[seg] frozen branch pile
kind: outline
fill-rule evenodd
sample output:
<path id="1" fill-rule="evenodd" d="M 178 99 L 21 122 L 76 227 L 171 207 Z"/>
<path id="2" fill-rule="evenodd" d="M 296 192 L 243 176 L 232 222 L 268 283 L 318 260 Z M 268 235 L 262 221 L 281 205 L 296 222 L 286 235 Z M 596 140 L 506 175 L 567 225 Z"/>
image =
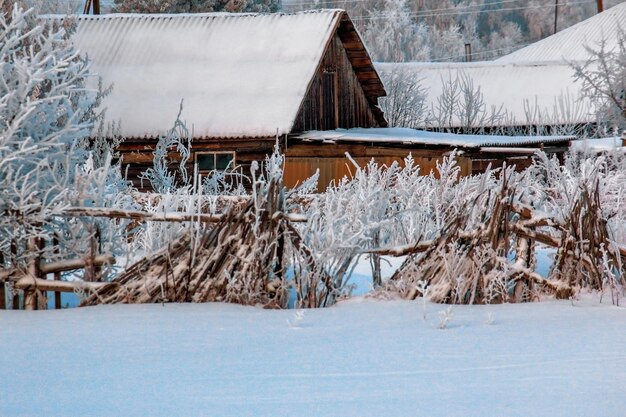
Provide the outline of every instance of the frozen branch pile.
<path id="1" fill-rule="evenodd" d="M 555 278 L 572 288 L 589 287 L 596 289 L 602 289 L 607 286 L 611 288 L 611 293 L 615 292 L 617 286 L 626 284 L 622 263 L 620 248 L 611 241 L 606 221 L 603 217 L 600 202 L 599 184 L 596 180 L 591 189 L 586 186 L 582 186 L 568 216 L 560 229 L 561 235 L 557 256 L 553 272 Z"/>
<path id="2" fill-rule="evenodd" d="M 121 303 L 196 302 L 223 301 L 244 304 L 259 304 L 271 308 L 286 308 L 289 301 L 289 288 L 296 288 L 301 306 L 318 307 L 330 300 L 332 287 L 328 276 L 318 271 L 311 253 L 303 244 L 299 233 L 290 222 L 288 196 L 282 182 L 282 173 L 272 169 L 280 166 L 280 161 L 267 161 L 267 180 L 262 176 L 254 182 L 254 188 L 251 198 L 243 209 L 233 206 L 221 216 L 221 221 L 212 227 L 191 227 L 175 242 L 153 255 L 141 259 L 108 285 L 96 291 L 83 301 L 82 305 Z"/>
<path id="3" fill-rule="evenodd" d="M 476 228 L 468 220 L 468 210 L 456 214 L 430 246 L 410 255 L 388 284 L 388 288 L 410 299 L 422 296 L 441 303 L 472 304 L 531 301 L 545 294 L 567 299 L 573 296 L 582 288 L 604 291 L 609 289 L 615 303 L 619 289 L 624 288 L 625 280 L 623 265 L 626 250 L 615 241 L 609 228 L 607 218 L 601 208 L 600 172 L 594 169 L 589 178 L 581 178 L 566 210 L 552 215 L 540 214 L 527 205 L 520 205 L 528 189 L 516 190 L 511 184 L 515 174 L 509 171 L 501 174 L 500 189 L 495 198 L 490 198 L 491 189 L 478 194 L 471 207 L 480 209 L 482 220 Z M 557 249 L 556 260 L 548 277 L 544 278 L 535 272 L 534 247 L 536 241 Z"/>

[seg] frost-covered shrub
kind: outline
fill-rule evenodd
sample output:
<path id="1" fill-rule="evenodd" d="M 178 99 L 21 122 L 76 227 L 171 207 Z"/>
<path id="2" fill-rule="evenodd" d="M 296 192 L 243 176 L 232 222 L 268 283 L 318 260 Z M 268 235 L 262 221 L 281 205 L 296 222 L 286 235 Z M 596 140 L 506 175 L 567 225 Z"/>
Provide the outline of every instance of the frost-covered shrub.
<path id="1" fill-rule="evenodd" d="M 199 174 L 196 165 L 190 173 L 188 162 L 191 156 L 190 146 L 192 138 L 190 132 L 180 118 L 183 108 L 182 103 L 179 113 L 171 129 L 163 136 L 158 139 L 153 156 L 153 166 L 142 173 L 141 179 L 151 187 L 154 192 L 145 194 L 135 193 L 135 203 L 144 211 L 150 213 L 168 213 L 181 212 L 189 214 L 218 214 L 227 210 L 230 205 L 237 205 L 249 196 L 249 191 L 244 188 L 243 184 L 250 184 L 251 180 L 249 176 L 231 167 L 226 170 L 214 170 L 204 175 Z M 168 222 L 150 222 L 143 223 L 134 230 L 131 247 L 134 258 L 158 251 L 185 233 L 190 225 L 186 223 Z M 196 229 L 202 229 L 206 226 L 194 221 L 190 226 Z M 172 168 L 171 159 L 174 154 L 179 163 Z"/>

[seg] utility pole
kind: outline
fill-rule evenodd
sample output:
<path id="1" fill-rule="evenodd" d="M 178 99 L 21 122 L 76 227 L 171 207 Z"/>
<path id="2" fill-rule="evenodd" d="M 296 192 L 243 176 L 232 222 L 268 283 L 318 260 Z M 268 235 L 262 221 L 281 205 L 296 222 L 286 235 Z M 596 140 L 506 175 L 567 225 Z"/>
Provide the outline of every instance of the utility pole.
<path id="1" fill-rule="evenodd" d="M 603 12 L 603 0 L 597 0 L 597 13 L 599 13 Z"/>
<path id="2" fill-rule="evenodd" d="M 558 14 L 558 10 L 559 0 L 555 0 L 555 7 L 554 26 L 554 32 L 556 35 L 557 31 Z M 598 0 L 600 1 L 602 0 Z"/>
<path id="3" fill-rule="evenodd" d="M 85 3 L 83 11 L 84 14 L 89 14 L 91 9 L 93 10 L 93 14 L 95 15 L 99 15 L 100 13 L 100 0 L 85 0 Z"/>
<path id="4" fill-rule="evenodd" d="M 472 56 L 471 49 L 471 45 L 470 43 L 466 43 L 465 46 L 465 61 L 467 62 L 471 62 L 471 54 Z"/>

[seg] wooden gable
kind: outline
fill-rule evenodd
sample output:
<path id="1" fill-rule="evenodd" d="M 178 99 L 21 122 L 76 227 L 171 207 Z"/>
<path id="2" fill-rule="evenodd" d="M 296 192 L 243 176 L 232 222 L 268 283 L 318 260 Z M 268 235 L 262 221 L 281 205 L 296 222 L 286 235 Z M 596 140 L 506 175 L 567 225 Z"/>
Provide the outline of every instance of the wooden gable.
<path id="1" fill-rule="evenodd" d="M 378 98 L 386 95 L 383 85 L 375 69 L 367 51 L 347 14 L 343 13 L 337 27 L 328 43 L 323 57 L 314 76 L 310 82 L 307 93 L 302 103 L 291 133 L 313 130 L 332 130 L 338 128 L 369 127 L 386 127 L 387 123 L 382 112 L 378 106 Z"/>

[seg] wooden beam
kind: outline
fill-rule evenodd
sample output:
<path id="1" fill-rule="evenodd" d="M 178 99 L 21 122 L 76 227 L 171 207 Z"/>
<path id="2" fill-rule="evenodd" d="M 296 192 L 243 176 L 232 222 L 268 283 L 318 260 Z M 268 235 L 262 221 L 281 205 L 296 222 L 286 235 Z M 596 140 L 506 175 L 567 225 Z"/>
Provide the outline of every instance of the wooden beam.
<path id="1" fill-rule="evenodd" d="M 123 210 L 100 208 L 75 207 L 64 210 L 61 215 L 65 217 L 93 217 L 122 218 L 143 221 L 178 222 L 197 221 L 201 223 L 218 223 L 225 218 L 221 215 L 199 214 L 173 212 L 155 213 L 131 210 Z"/>
<path id="2" fill-rule="evenodd" d="M 89 14 L 92 9 L 94 15 L 99 15 L 100 13 L 100 0 L 85 0 L 85 4 L 83 10 L 83 14 Z"/>
<path id="3" fill-rule="evenodd" d="M 182 222 L 219 223 L 225 219 L 225 216 L 220 214 L 215 215 L 207 214 L 184 213 L 176 212 L 154 213 L 130 210 L 123 210 L 100 208 L 77 207 L 65 209 L 60 215 L 66 217 L 91 217 L 122 218 L 131 219 L 139 221 Z M 290 213 L 284 216 L 291 222 L 306 222 L 307 218 L 302 215 Z"/>
<path id="4" fill-rule="evenodd" d="M 83 268 L 86 264 L 85 259 L 73 259 L 69 260 L 40 264 L 40 270 L 42 274 L 46 274 L 62 272 L 74 270 Z M 109 265 L 115 264 L 115 258 L 111 255 L 99 255 L 94 257 L 93 264 L 94 266 L 98 266 Z"/>
<path id="5" fill-rule="evenodd" d="M 405 256 L 410 254 L 419 253 L 423 252 L 429 249 L 434 243 L 433 241 L 426 241 L 422 242 L 419 242 L 416 244 L 407 245 L 369 250 L 362 251 L 362 253 L 376 254 L 382 256 L 391 256 L 396 257 Z"/>
<path id="6" fill-rule="evenodd" d="M 479 152 L 484 153 L 508 154 L 523 155 L 532 155 L 542 150 L 538 148 L 509 147 L 481 147 Z"/>
<path id="7" fill-rule="evenodd" d="M 55 281 L 36 278 L 29 276 L 24 276 L 15 283 L 15 288 L 28 291 L 36 290 L 41 291 L 69 292 L 73 292 L 77 290 L 90 290 L 94 291 L 106 286 L 115 284 L 107 282 L 96 282 L 74 281 Z"/>

